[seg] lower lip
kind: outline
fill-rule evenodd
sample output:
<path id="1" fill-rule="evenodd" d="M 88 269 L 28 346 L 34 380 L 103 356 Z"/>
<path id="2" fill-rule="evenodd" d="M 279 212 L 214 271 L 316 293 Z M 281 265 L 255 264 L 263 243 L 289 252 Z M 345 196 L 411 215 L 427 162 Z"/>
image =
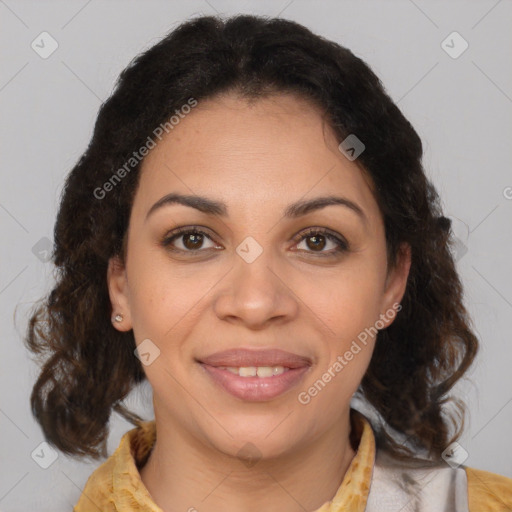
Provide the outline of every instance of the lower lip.
<path id="1" fill-rule="evenodd" d="M 269 377 L 242 377 L 227 370 L 222 369 L 202 363 L 200 363 L 212 379 L 226 391 L 232 395 L 243 400 L 256 402 L 269 400 L 275 398 L 289 390 L 298 384 L 303 378 L 309 367 L 305 367 L 290 369 L 282 374 Z"/>

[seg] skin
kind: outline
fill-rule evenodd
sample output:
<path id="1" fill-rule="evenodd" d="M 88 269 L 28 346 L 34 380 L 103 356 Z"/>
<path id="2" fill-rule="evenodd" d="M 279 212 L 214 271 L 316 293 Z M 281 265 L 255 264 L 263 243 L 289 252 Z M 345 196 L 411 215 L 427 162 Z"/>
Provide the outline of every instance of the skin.
<path id="1" fill-rule="evenodd" d="M 353 340 L 403 298 L 411 261 L 408 246 L 400 253 L 396 267 L 388 268 L 383 220 L 368 179 L 356 161 L 349 161 L 338 149 L 338 142 L 314 105 L 292 94 L 275 95 L 250 103 L 230 93 L 199 103 L 145 158 L 130 217 L 125 267 L 117 257 L 110 260 L 107 278 L 113 311 L 123 314 L 123 321 L 114 327 L 122 331 L 133 330 L 137 345 L 148 338 L 160 349 L 160 355 L 144 369 L 153 390 L 157 440 L 149 460 L 141 470 L 141 477 L 156 503 L 167 512 L 196 508 L 205 511 L 272 511 L 289 512 L 314 510 L 333 498 L 356 452 L 350 443 L 350 399 L 358 387 L 371 358 L 375 340 L 370 338 L 366 346 L 306 405 L 298 402 L 298 394 L 308 389 L 349 348 Z M 195 359 L 236 347 L 251 348 L 279 348 L 312 358 L 313 364 L 300 385 L 272 400 L 260 402 L 243 401 L 216 387 Z M 169 192 L 206 196 L 227 203 L 229 216 L 208 215 L 186 205 L 167 205 L 145 218 L 152 205 Z M 282 217 L 287 204 L 326 195 L 343 196 L 358 204 L 366 216 L 366 222 L 346 206 L 331 205 L 292 220 Z M 189 253 L 175 253 L 159 244 L 175 227 L 199 225 L 209 233 L 201 246 L 185 235 L 174 240 L 173 246 Z M 322 258 L 337 247 L 329 238 L 319 247 L 309 234 L 300 240 L 300 234 L 309 228 L 328 228 L 348 241 L 350 250 Z M 264 251 L 254 262 L 248 264 L 235 250 L 248 235 L 254 238 Z M 248 442 L 257 447 L 260 459 L 249 468 L 236 454 Z"/>

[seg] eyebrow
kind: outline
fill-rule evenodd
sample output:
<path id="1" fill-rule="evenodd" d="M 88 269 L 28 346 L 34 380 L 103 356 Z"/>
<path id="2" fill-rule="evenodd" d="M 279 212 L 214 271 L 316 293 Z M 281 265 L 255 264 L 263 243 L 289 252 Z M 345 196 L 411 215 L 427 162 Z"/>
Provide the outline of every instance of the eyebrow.
<path id="1" fill-rule="evenodd" d="M 179 204 L 193 208 L 210 215 L 218 215 L 222 217 L 228 217 L 228 209 L 226 204 L 221 201 L 214 200 L 206 197 L 194 195 L 184 195 L 177 193 L 169 193 L 160 199 L 151 207 L 146 215 L 146 220 L 157 210 L 165 206 L 175 204 Z M 368 222 L 367 218 L 362 208 L 356 203 L 344 197 L 336 196 L 329 196 L 319 197 L 309 200 L 301 200 L 287 206 L 284 211 L 284 217 L 292 219 L 300 217 L 317 210 L 333 205 L 339 205 L 344 206 L 356 213 L 365 224 Z"/>

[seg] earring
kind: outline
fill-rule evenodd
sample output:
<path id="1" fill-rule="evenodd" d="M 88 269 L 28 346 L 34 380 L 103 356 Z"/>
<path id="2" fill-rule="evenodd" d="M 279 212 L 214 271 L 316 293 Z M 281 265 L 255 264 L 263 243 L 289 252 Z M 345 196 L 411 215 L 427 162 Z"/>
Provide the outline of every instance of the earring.
<path id="1" fill-rule="evenodd" d="M 123 315 L 121 314 L 116 314 L 116 315 L 112 317 L 112 322 L 121 322 L 123 319 Z"/>

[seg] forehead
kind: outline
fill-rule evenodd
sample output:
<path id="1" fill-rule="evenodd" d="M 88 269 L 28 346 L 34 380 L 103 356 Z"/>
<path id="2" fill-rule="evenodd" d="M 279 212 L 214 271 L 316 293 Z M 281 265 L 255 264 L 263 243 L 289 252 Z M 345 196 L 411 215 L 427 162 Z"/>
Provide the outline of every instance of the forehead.
<path id="1" fill-rule="evenodd" d="M 379 214 L 368 179 L 357 164 L 348 160 L 338 149 L 338 141 L 317 107 L 306 100 L 291 94 L 280 94 L 251 101 L 229 94 L 201 102 L 179 121 L 146 156 L 141 167 L 141 177 L 133 208 L 143 216 L 153 203 L 169 192 L 178 192 L 212 197 L 226 202 L 231 210 L 246 211 L 256 204 L 265 209 L 280 209 L 293 201 L 339 192 L 360 204 L 370 217 Z"/>

